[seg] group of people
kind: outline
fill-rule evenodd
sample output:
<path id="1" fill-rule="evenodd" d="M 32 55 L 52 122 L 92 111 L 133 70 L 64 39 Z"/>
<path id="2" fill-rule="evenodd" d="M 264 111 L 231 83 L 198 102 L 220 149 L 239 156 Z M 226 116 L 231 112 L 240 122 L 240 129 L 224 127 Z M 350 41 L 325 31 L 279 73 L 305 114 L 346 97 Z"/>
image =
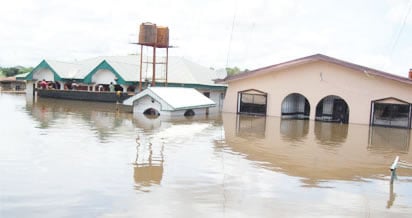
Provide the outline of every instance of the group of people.
<path id="1" fill-rule="evenodd" d="M 110 92 L 114 92 L 116 91 L 115 86 L 112 81 L 109 85 L 109 90 Z M 104 86 L 101 84 L 99 86 L 98 84 L 97 91 L 102 92 L 102 91 L 106 91 Z"/>
<path id="2" fill-rule="evenodd" d="M 60 84 L 57 82 L 46 81 L 44 78 L 43 80 L 38 83 L 39 87 L 42 89 L 60 89 Z M 64 89 L 67 90 L 77 90 L 79 85 L 78 84 L 73 82 L 74 83 L 68 83 L 64 84 Z M 107 91 L 113 92 L 117 91 L 115 85 L 111 81 L 109 85 L 108 88 L 110 89 Z M 104 86 L 103 85 L 99 85 L 97 89 L 99 91 L 106 91 Z M 106 88 L 107 90 L 107 85 Z"/>
<path id="3" fill-rule="evenodd" d="M 43 89 L 60 89 L 60 84 L 56 82 L 49 82 L 44 80 L 46 79 L 43 79 L 39 84 L 39 86 Z"/>

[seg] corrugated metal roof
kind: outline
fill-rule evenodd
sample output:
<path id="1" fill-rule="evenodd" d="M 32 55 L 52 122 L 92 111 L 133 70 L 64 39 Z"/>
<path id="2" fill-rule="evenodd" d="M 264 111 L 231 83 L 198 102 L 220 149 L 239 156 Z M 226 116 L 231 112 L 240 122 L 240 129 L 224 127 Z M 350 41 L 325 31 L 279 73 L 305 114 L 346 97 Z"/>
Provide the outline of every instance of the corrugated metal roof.
<path id="1" fill-rule="evenodd" d="M 174 87 L 149 87 L 140 93 L 125 100 L 123 103 L 125 105 L 133 106 L 133 102 L 147 95 L 151 96 L 155 94 L 155 97 L 160 99 L 167 103 L 167 104 L 175 110 L 208 107 L 212 107 L 216 105 L 213 101 L 202 94 L 196 90 L 192 88 Z"/>
<path id="2" fill-rule="evenodd" d="M 13 77 L 4 77 L 0 78 L 0 82 L 12 82 L 16 81 L 16 77 L 15 76 Z"/>
<path id="3" fill-rule="evenodd" d="M 53 60 L 45 60 L 54 71 L 62 78 L 73 78 L 73 77 L 79 69 L 80 67 L 80 65 L 76 63 L 72 63 L 59 61 Z"/>
<path id="4" fill-rule="evenodd" d="M 71 63 L 52 60 L 45 60 L 56 72 L 61 78 L 68 79 L 83 79 L 101 63 L 105 60 L 125 81 L 132 82 L 138 82 L 140 75 L 140 55 L 129 55 L 127 56 L 104 56 L 78 61 Z M 168 82 L 171 83 L 199 84 L 203 85 L 218 86 L 222 86 L 222 84 L 215 84 L 213 80 L 221 77 L 219 72 L 209 68 L 205 67 L 181 57 L 169 57 L 168 64 Z M 152 57 L 143 57 L 142 72 L 143 80 L 147 79 L 147 80 L 151 81 L 153 68 L 152 67 Z M 165 63 L 165 57 L 157 57 L 156 74 L 156 81 L 162 82 L 165 78 Z"/>

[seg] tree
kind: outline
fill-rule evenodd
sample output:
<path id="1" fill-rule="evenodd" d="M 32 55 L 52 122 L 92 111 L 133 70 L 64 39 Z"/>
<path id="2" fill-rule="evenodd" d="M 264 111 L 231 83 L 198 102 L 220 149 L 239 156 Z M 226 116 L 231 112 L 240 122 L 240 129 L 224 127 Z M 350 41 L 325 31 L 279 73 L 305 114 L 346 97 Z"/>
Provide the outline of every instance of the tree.
<path id="1" fill-rule="evenodd" d="M 239 68 L 235 66 L 235 67 L 232 68 L 228 67 L 227 66 L 226 71 L 229 76 L 232 75 L 237 74 L 241 72 L 246 72 L 250 70 L 246 69 L 242 71 L 240 68 Z"/>
<path id="2" fill-rule="evenodd" d="M 16 66 L 18 67 L 1 68 L 0 69 L 1 74 L 2 74 L 7 77 L 11 77 L 16 75 L 25 73 L 29 72 L 34 69 L 31 67 L 26 67 Z"/>
<path id="3" fill-rule="evenodd" d="M 227 66 L 226 71 L 229 76 L 232 75 L 236 74 L 242 71 L 237 67 L 236 66 L 233 68 L 228 67 Z"/>

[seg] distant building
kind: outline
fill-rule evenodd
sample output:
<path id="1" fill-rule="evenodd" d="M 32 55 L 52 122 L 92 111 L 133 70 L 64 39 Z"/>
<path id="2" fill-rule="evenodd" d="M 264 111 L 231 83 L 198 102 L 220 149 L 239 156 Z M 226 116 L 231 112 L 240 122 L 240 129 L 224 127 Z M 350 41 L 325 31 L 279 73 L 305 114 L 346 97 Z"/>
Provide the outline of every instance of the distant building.
<path id="1" fill-rule="evenodd" d="M 116 101 L 116 96 L 110 99 L 107 97 L 100 99 L 96 95 L 90 93 L 101 92 L 109 92 L 109 87 L 111 83 L 115 85 L 115 90 L 132 95 L 138 92 L 138 87 L 140 79 L 140 67 L 142 68 L 142 87 L 145 88 L 149 87 L 152 79 L 152 66 L 150 57 L 143 57 L 144 63 L 140 66 L 140 56 L 136 55 L 130 55 L 126 56 L 117 56 L 99 57 L 70 63 L 50 60 L 44 60 L 33 69 L 24 79 L 31 83 L 28 92 L 32 93 L 33 85 L 39 89 L 41 80 L 45 80 L 49 85 L 50 90 L 73 90 L 87 92 L 87 94 L 82 93 L 81 100 L 93 100 L 102 101 L 109 99 L 108 101 Z M 214 80 L 219 78 L 220 73 L 207 67 L 202 66 L 180 57 L 169 57 L 168 62 L 168 73 L 166 78 L 166 70 L 163 58 L 157 57 L 156 74 L 156 82 L 155 86 L 164 87 L 167 83 L 167 87 L 183 87 L 194 88 L 208 97 L 216 103 L 216 110 L 222 109 L 224 95 L 226 90 L 226 85 L 219 84 L 215 84 Z M 43 94 L 51 97 L 57 93 L 43 91 Z M 66 97 L 65 93 L 59 92 L 59 97 Z M 88 98 L 86 96 L 93 96 Z"/>
<path id="2" fill-rule="evenodd" d="M 0 91 L 23 91 L 26 89 L 26 85 L 25 81 L 15 79 L 17 78 L 15 77 L 7 77 L 3 78 L 0 78 Z"/>
<path id="3" fill-rule="evenodd" d="M 223 112 L 269 116 L 277 116 L 283 119 L 308 119 L 326 122 L 353 123 L 407 128 L 411 128 L 412 108 L 412 82 L 411 78 L 405 78 L 319 54 L 314 55 L 230 76 L 220 82 L 228 84 Z"/>

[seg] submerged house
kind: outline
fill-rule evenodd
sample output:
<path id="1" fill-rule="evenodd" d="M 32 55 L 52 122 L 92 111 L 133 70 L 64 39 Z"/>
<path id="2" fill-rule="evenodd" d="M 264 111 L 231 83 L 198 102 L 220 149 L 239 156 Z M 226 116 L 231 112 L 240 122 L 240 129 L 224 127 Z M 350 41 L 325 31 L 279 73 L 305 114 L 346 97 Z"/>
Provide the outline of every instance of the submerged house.
<path id="1" fill-rule="evenodd" d="M 185 116 L 204 115 L 209 113 L 209 108 L 216 106 L 216 103 L 192 88 L 176 87 L 149 87 L 143 91 L 124 101 L 123 104 L 128 106 L 132 106 L 134 114 L 160 115 L 168 117 L 179 116 Z"/>
<path id="2" fill-rule="evenodd" d="M 222 82 L 228 84 L 223 112 L 269 116 L 277 116 L 283 119 L 308 119 L 326 122 L 353 123 L 406 128 L 411 128 L 412 108 L 412 79 L 402 77 L 319 54 L 309 56 L 226 77 Z"/>
<path id="3" fill-rule="evenodd" d="M 40 97 L 70 98 L 79 100 L 102 101 L 107 101 L 111 102 L 122 101 L 138 92 L 140 77 L 140 68 L 142 68 L 142 85 L 143 89 L 147 88 L 152 81 L 152 65 L 150 62 L 150 57 L 143 57 L 144 61 L 140 67 L 140 55 L 129 55 L 127 56 L 117 56 L 99 57 L 70 63 L 50 60 L 44 60 L 38 65 L 24 78 L 28 83 L 28 94 L 38 89 Z M 215 79 L 222 78 L 227 75 L 220 76 L 218 72 L 180 57 L 168 57 L 168 63 L 167 76 L 164 63 L 156 65 L 156 87 L 183 87 L 194 88 L 214 101 L 217 107 L 213 110 L 218 110 L 222 109 L 224 94 L 226 90 L 226 85 L 218 84 L 213 83 Z M 49 85 L 46 90 L 40 89 L 40 84 L 44 79 Z M 120 96 L 110 91 L 110 87 L 113 83 L 115 91 L 121 91 Z M 165 62 L 159 56 L 158 63 Z"/>
<path id="4" fill-rule="evenodd" d="M 26 83 L 24 81 L 18 80 L 17 81 L 16 77 L 3 77 L 5 78 L 0 78 L 0 91 L 24 91 L 26 87 Z"/>

